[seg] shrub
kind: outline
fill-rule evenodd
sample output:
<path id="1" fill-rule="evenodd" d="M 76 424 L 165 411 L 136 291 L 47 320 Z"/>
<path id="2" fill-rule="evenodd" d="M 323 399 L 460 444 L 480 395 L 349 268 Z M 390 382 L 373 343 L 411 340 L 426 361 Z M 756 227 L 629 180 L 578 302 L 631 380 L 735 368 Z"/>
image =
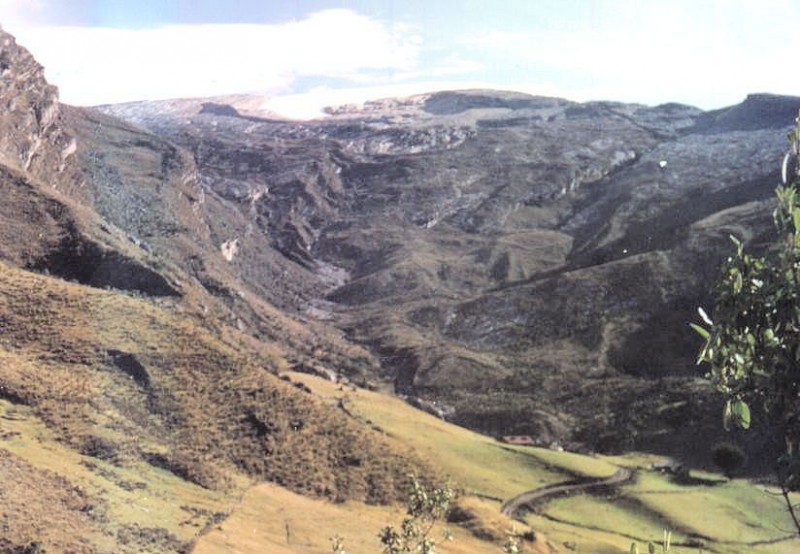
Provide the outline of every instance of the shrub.
<path id="1" fill-rule="evenodd" d="M 445 519 L 450 509 L 450 504 L 456 493 L 447 485 L 437 488 L 430 489 L 419 482 L 416 476 L 412 475 L 407 502 L 407 511 L 399 530 L 391 526 L 384 527 L 379 534 L 384 554 L 405 554 L 409 553 L 430 554 L 436 554 L 436 542 L 431 536 L 431 530 L 436 522 Z M 450 539 L 450 533 L 445 531 L 446 540 Z"/>
<path id="2" fill-rule="evenodd" d="M 725 442 L 715 444 L 711 450 L 711 457 L 712 461 L 723 473 L 728 479 L 732 478 L 733 474 L 746 460 L 746 456 L 743 450 L 735 444 Z"/>

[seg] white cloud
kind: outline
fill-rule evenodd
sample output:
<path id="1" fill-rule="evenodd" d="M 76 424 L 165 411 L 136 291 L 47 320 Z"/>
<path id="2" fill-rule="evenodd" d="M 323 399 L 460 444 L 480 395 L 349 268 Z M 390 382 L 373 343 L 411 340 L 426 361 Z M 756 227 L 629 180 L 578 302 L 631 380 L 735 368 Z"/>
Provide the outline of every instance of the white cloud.
<path id="1" fill-rule="evenodd" d="M 800 11 L 798 4 L 785 1 L 757 3 L 736 1 L 707 3 L 673 1 L 668 3 L 628 2 L 608 2 L 617 10 L 616 15 L 605 13 L 601 25 L 592 25 L 590 19 L 572 28 L 545 28 L 528 32 L 489 31 L 469 41 L 471 47 L 500 60 L 517 64 L 521 73 L 557 75 L 561 88 L 571 97 L 585 99 L 607 99 L 653 103 L 672 101 L 683 101 L 710 108 L 740 101 L 747 93 L 764 91 L 792 94 L 800 92 L 800 73 L 791 70 L 793 53 L 800 50 L 800 36 L 795 29 Z"/>
<path id="2" fill-rule="evenodd" d="M 9 30 L 45 66 L 48 79 L 60 88 L 63 102 L 84 105 L 150 99 L 213 95 L 253 91 L 286 91 L 296 78 L 306 76 L 345 78 L 371 72 L 411 72 L 417 68 L 422 40 L 410 27 L 398 24 L 390 28 L 386 24 L 348 10 L 328 10 L 315 13 L 302 20 L 277 25 L 211 25 L 171 26 L 138 30 L 78 27 L 21 27 Z"/>
<path id="3" fill-rule="evenodd" d="M 575 100 L 604 99 L 649 103 L 680 101 L 711 109 L 738 102 L 749 92 L 799 93 L 800 72 L 794 71 L 793 55 L 800 50 L 800 35 L 794 28 L 800 17 L 800 3 L 795 0 L 720 0 L 713 2 L 681 0 L 660 3 L 637 0 L 598 0 L 590 10 L 558 9 L 522 26 L 500 21 L 496 29 L 459 38 L 457 19 L 452 28 L 424 43 L 421 33 L 432 31 L 421 14 L 415 28 L 396 20 L 377 20 L 349 10 L 326 10 L 284 24 L 171 26 L 136 30 L 80 27 L 36 27 L 31 22 L 45 20 L 53 0 L 0 0 L 1 23 L 45 66 L 48 79 L 60 88 L 64 102 L 86 105 L 124 101 L 253 92 L 288 96 L 277 104 L 316 106 L 298 110 L 307 114 L 322 107 L 373 93 L 390 95 L 391 91 L 427 91 L 449 83 L 454 88 L 465 88 L 478 81 L 482 86 L 561 96 Z"/>

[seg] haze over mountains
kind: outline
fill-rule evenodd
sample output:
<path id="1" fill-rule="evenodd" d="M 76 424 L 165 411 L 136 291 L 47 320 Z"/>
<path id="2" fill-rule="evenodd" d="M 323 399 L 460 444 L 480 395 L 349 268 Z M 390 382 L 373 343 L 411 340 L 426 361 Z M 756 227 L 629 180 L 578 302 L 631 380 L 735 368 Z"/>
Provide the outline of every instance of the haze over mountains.
<path id="1" fill-rule="evenodd" d="M 0 205 L 0 394 L 6 414 L 16 409 L 45 429 L 66 452 L 169 471 L 172 476 L 216 491 L 235 486 L 233 475 L 269 480 L 306 495 L 377 502 L 398 498 L 409 469 L 435 475 L 433 464 L 277 375 L 290 369 L 396 392 L 446 419 L 491 435 L 529 435 L 539 443 L 587 451 L 650 450 L 705 463 L 705 447 L 718 434 L 720 406 L 695 365 L 697 342 L 687 324 L 705 302 L 719 261 L 728 254 L 729 233 L 758 248 L 770 239 L 773 192 L 785 137 L 800 107 L 800 98 L 755 93 L 737 106 L 710 112 L 672 103 L 656 107 L 610 102 L 580 103 L 499 91 L 453 91 L 332 109 L 328 118 L 298 123 L 261 115 L 246 97 L 139 103 L 84 109 L 61 105 L 36 61 L 0 30 L 0 173 L 5 199 Z M 58 480 L 44 469 L 24 466 L 32 490 L 61 490 L 56 501 L 43 494 L 30 506 L 19 496 L 18 526 L 34 511 L 57 505 L 74 530 L 74 540 L 51 535 L 65 551 L 124 543 L 134 552 L 150 541 L 164 549 L 191 536 L 156 536 L 116 518 L 111 539 L 91 513 L 101 503 L 84 492 L 51 485 Z M 201 528 L 219 518 L 209 500 L 194 512 Z M 0 547 L 16 548 L 27 535 L 21 532 Z M 10 465 L 28 463 L 3 450 Z"/>

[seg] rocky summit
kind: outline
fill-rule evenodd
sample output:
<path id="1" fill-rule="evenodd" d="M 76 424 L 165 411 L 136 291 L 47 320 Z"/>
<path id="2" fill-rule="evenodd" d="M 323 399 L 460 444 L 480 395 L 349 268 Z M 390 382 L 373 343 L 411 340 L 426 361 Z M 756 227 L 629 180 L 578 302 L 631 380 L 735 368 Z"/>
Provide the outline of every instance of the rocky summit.
<path id="1" fill-rule="evenodd" d="M 133 103 L 89 109 L 62 105 L 37 62 L 6 33 L 0 31 L 0 413 L 0 484 L 12 493 L 0 518 L 0 551 L 20 551 L 39 543 L 54 551 L 91 552 L 186 551 L 198 535 L 223 520 L 246 482 L 268 480 L 292 492 L 342 501 L 389 502 L 401 496 L 410 472 L 435 477 L 436 463 L 350 408 L 347 391 L 387 390 L 439 418 L 494 436 L 516 435 L 521 442 L 587 452 L 651 451 L 707 466 L 709 445 L 719 435 L 721 406 L 695 363 L 699 340 L 690 329 L 735 235 L 753 249 L 764 249 L 772 238 L 771 212 L 786 135 L 800 107 L 800 98 L 754 93 L 737 106 L 708 112 L 676 103 L 652 107 L 611 102 L 577 102 L 493 90 L 449 91 L 334 108 L 315 121 L 288 121 L 262 110 L 259 97 L 243 96 Z M 337 382 L 338 391 L 321 397 L 296 376 L 301 372 Z M 60 526 L 36 526 L 44 514 L 59 518 Z M 752 433 L 745 440 L 765 443 L 769 433 Z"/>

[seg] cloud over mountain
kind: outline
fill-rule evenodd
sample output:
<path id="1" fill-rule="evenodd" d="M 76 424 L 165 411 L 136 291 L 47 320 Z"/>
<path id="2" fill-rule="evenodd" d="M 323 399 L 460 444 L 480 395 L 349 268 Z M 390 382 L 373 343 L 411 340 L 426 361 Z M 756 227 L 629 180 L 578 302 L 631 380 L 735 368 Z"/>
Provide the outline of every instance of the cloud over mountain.
<path id="1" fill-rule="evenodd" d="M 422 39 L 409 25 L 382 22 L 349 10 L 325 10 L 314 13 L 303 19 L 280 24 L 243 24 L 175 25 L 141 29 L 123 29 L 99 27 L 26 27 L 17 31 L 48 70 L 49 79 L 60 83 L 64 102 L 83 105 L 119 102 L 129 100 L 211 95 L 252 90 L 286 92 L 298 78 L 318 78 L 356 80 L 370 76 L 417 71 Z"/>

